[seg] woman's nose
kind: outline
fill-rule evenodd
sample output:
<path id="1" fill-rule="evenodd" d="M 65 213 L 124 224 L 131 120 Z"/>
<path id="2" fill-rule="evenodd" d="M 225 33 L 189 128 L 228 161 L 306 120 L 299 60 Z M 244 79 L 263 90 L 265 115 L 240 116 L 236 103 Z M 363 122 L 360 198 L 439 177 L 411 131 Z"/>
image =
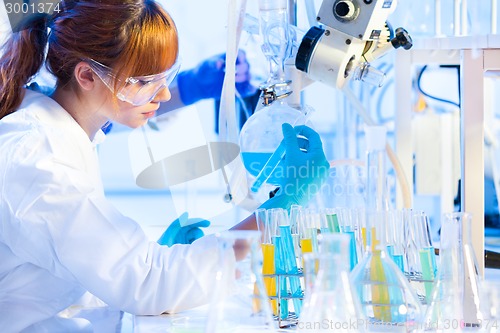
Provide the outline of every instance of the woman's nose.
<path id="1" fill-rule="evenodd" d="M 161 88 L 158 92 L 153 99 L 153 102 L 165 102 L 170 100 L 171 98 L 171 94 L 169 89 L 165 86 L 166 87 Z"/>

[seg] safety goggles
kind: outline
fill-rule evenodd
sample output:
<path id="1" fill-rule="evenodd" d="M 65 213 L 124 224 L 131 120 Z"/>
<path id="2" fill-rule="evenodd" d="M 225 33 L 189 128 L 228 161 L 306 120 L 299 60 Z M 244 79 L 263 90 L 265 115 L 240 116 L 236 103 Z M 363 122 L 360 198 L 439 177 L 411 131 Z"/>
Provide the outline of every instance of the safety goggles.
<path id="1" fill-rule="evenodd" d="M 92 59 L 88 59 L 87 62 L 95 73 L 101 80 L 116 96 L 119 100 L 130 103 L 135 106 L 140 106 L 151 102 L 161 89 L 166 88 L 169 86 L 179 71 L 180 67 L 180 61 L 178 60 L 166 71 L 158 74 L 143 76 L 129 77 L 124 80 L 125 84 L 115 92 L 114 89 L 114 81 L 122 82 L 122 80 L 116 77 L 113 73 L 113 69 Z"/>

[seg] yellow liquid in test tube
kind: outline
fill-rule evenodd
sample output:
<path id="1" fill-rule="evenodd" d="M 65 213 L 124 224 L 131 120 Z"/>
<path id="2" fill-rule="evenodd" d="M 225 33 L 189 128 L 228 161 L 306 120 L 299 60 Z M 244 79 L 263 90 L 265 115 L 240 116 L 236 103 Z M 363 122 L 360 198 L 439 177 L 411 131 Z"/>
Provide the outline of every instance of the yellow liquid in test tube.
<path id="1" fill-rule="evenodd" d="M 313 250 L 312 239 L 301 239 L 300 242 L 301 250 L 303 254 L 313 252 Z"/>
<path id="2" fill-rule="evenodd" d="M 275 274 L 275 264 L 274 260 L 275 256 L 275 246 L 272 244 L 262 244 L 261 247 L 262 247 L 263 259 L 262 274 L 265 275 Z M 265 287 L 267 292 L 268 296 L 277 296 L 276 281 L 274 277 L 267 277 L 263 277 Z M 278 315 L 277 301 L 273 299 L 270 301 L 272 310 L 274 315 Z"/>
<path id="3" fill-rule="evenodd" d="M 302 255 L 313 252 L 313 250 L 312 239 L 306 238 L 302 239 L 300 239 L 300 244 Z M 303 258 L 302 261 L 302 267 L 305 267 L 305 264 Z"/>
<path id="4" fill-rule="evenodd" d="M 372 259 L 370 265 L 370 279 L 372 282 L 372 303 L 378 305 L 373 305 L 374 317 L 383 322 L 391 322 L 391 318 L 390 297 L 385 274 L 381 258 L 381 251 L 376 249 L 376 247 L 379 242 L 376 236 L 376 229 L 372 227 L 371 231 L 372 253 Z M 384 304 L 390 304 L 385 307 Z"/>
<path id="5" fill-rule="evenodd" d="M 374 317 L 383 322 L 391 322 L 391 318 L 390 297 L 388 287 L 387 287 L 385 274 L 381 259 L 381 255 L 379 250 L 373 251 L 373 255 L 370 267 L 370 278 L 372 282 L 372 302 L 377 305 L 373 305 Z M 386 306 L 383 304 L 389 304 Z"/>

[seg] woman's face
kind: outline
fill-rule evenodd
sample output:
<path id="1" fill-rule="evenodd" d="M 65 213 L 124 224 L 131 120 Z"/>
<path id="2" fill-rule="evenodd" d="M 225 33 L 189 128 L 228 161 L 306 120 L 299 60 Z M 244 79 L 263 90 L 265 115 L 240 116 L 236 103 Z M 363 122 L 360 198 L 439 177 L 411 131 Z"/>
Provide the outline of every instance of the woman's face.
<path id="1" fill-rule="evenodd" d="M 149 119 L 155 116 L 161 102 L 166 102 L 170 100 L 171 96 L 169 89 L 166 86 L 159 90 L 152 100 L 144 105 L 136 106 L 128 102 L 125 102 L 113 97 L 112 93 L 103 83 L 99 90 L 102 94 L 102 96 L 94 96 L 99 100 L 103 101 L 99 109 L 102 116 L 111 121 L 133 128 L 137 128 L 146 124 Z"/>
<path id="2" fill-rule="evenodd" d="M 80 66 L 85 66 L 92 74 L 89 94 L 87 96 L 93 101 L 92 103 L 100 115 L 108 120 L 122 124 L 129 127 L 136 128 L 145 124 L 147 120 L 155 116 L 156 111 L 159 107 L 161 102 L 165 102 L 171 99 L 171 95 L 168 86 L 172 82 L 180 68 L 180 63 L 176 62 L 167 70 L 161 73 L 152 75 L 128 77 L 128 78 L 119 78 L 114 75 L 112 69 L 92 59 L 88 59 L 86 62 L 82 62 Z"/>
<path id="3" fill-rule="evenodd" d="M 118 100 L 117 103 L 118 107 L 109 118 L 110 120 L 132 128 L 136 128 L 142 126 L 147 123 L 147 120 L 155 116 L 161 102 L 167 102 L 171 97 L 169 89 L 165 87 L 160 90 L 155 96 L 152 101 L 144 105 L 139 106 L 135 106 L 129 103 Z"/>

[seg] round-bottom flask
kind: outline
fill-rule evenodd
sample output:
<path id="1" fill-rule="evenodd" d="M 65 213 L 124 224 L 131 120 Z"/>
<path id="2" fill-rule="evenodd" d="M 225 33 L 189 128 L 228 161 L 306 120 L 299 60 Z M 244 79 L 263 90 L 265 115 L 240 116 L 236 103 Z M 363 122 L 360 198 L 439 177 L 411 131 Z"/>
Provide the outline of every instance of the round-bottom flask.
<path id="1" fill-rule="evenodd" d="M 268 106 L 264 107 L 252 115 L 245 123 L 240 134 L 240 142 L 241 156 L 246 169 L 251 176 L 256 177 L 271 156 L 280 144 L 283 139 L 282 124 L 288 123 L 294 126 L 304 124 L 306 120 L 305 113 L 289 106 L 285 103 L 279 103 L 275 102 Z M 279 178 L 277 172 L 271 174 L 267 181 L 268 184 L 275 185 L 279 185 Z M 283 161 L 278 164 L 278 168 L 282 166 Z"/>

